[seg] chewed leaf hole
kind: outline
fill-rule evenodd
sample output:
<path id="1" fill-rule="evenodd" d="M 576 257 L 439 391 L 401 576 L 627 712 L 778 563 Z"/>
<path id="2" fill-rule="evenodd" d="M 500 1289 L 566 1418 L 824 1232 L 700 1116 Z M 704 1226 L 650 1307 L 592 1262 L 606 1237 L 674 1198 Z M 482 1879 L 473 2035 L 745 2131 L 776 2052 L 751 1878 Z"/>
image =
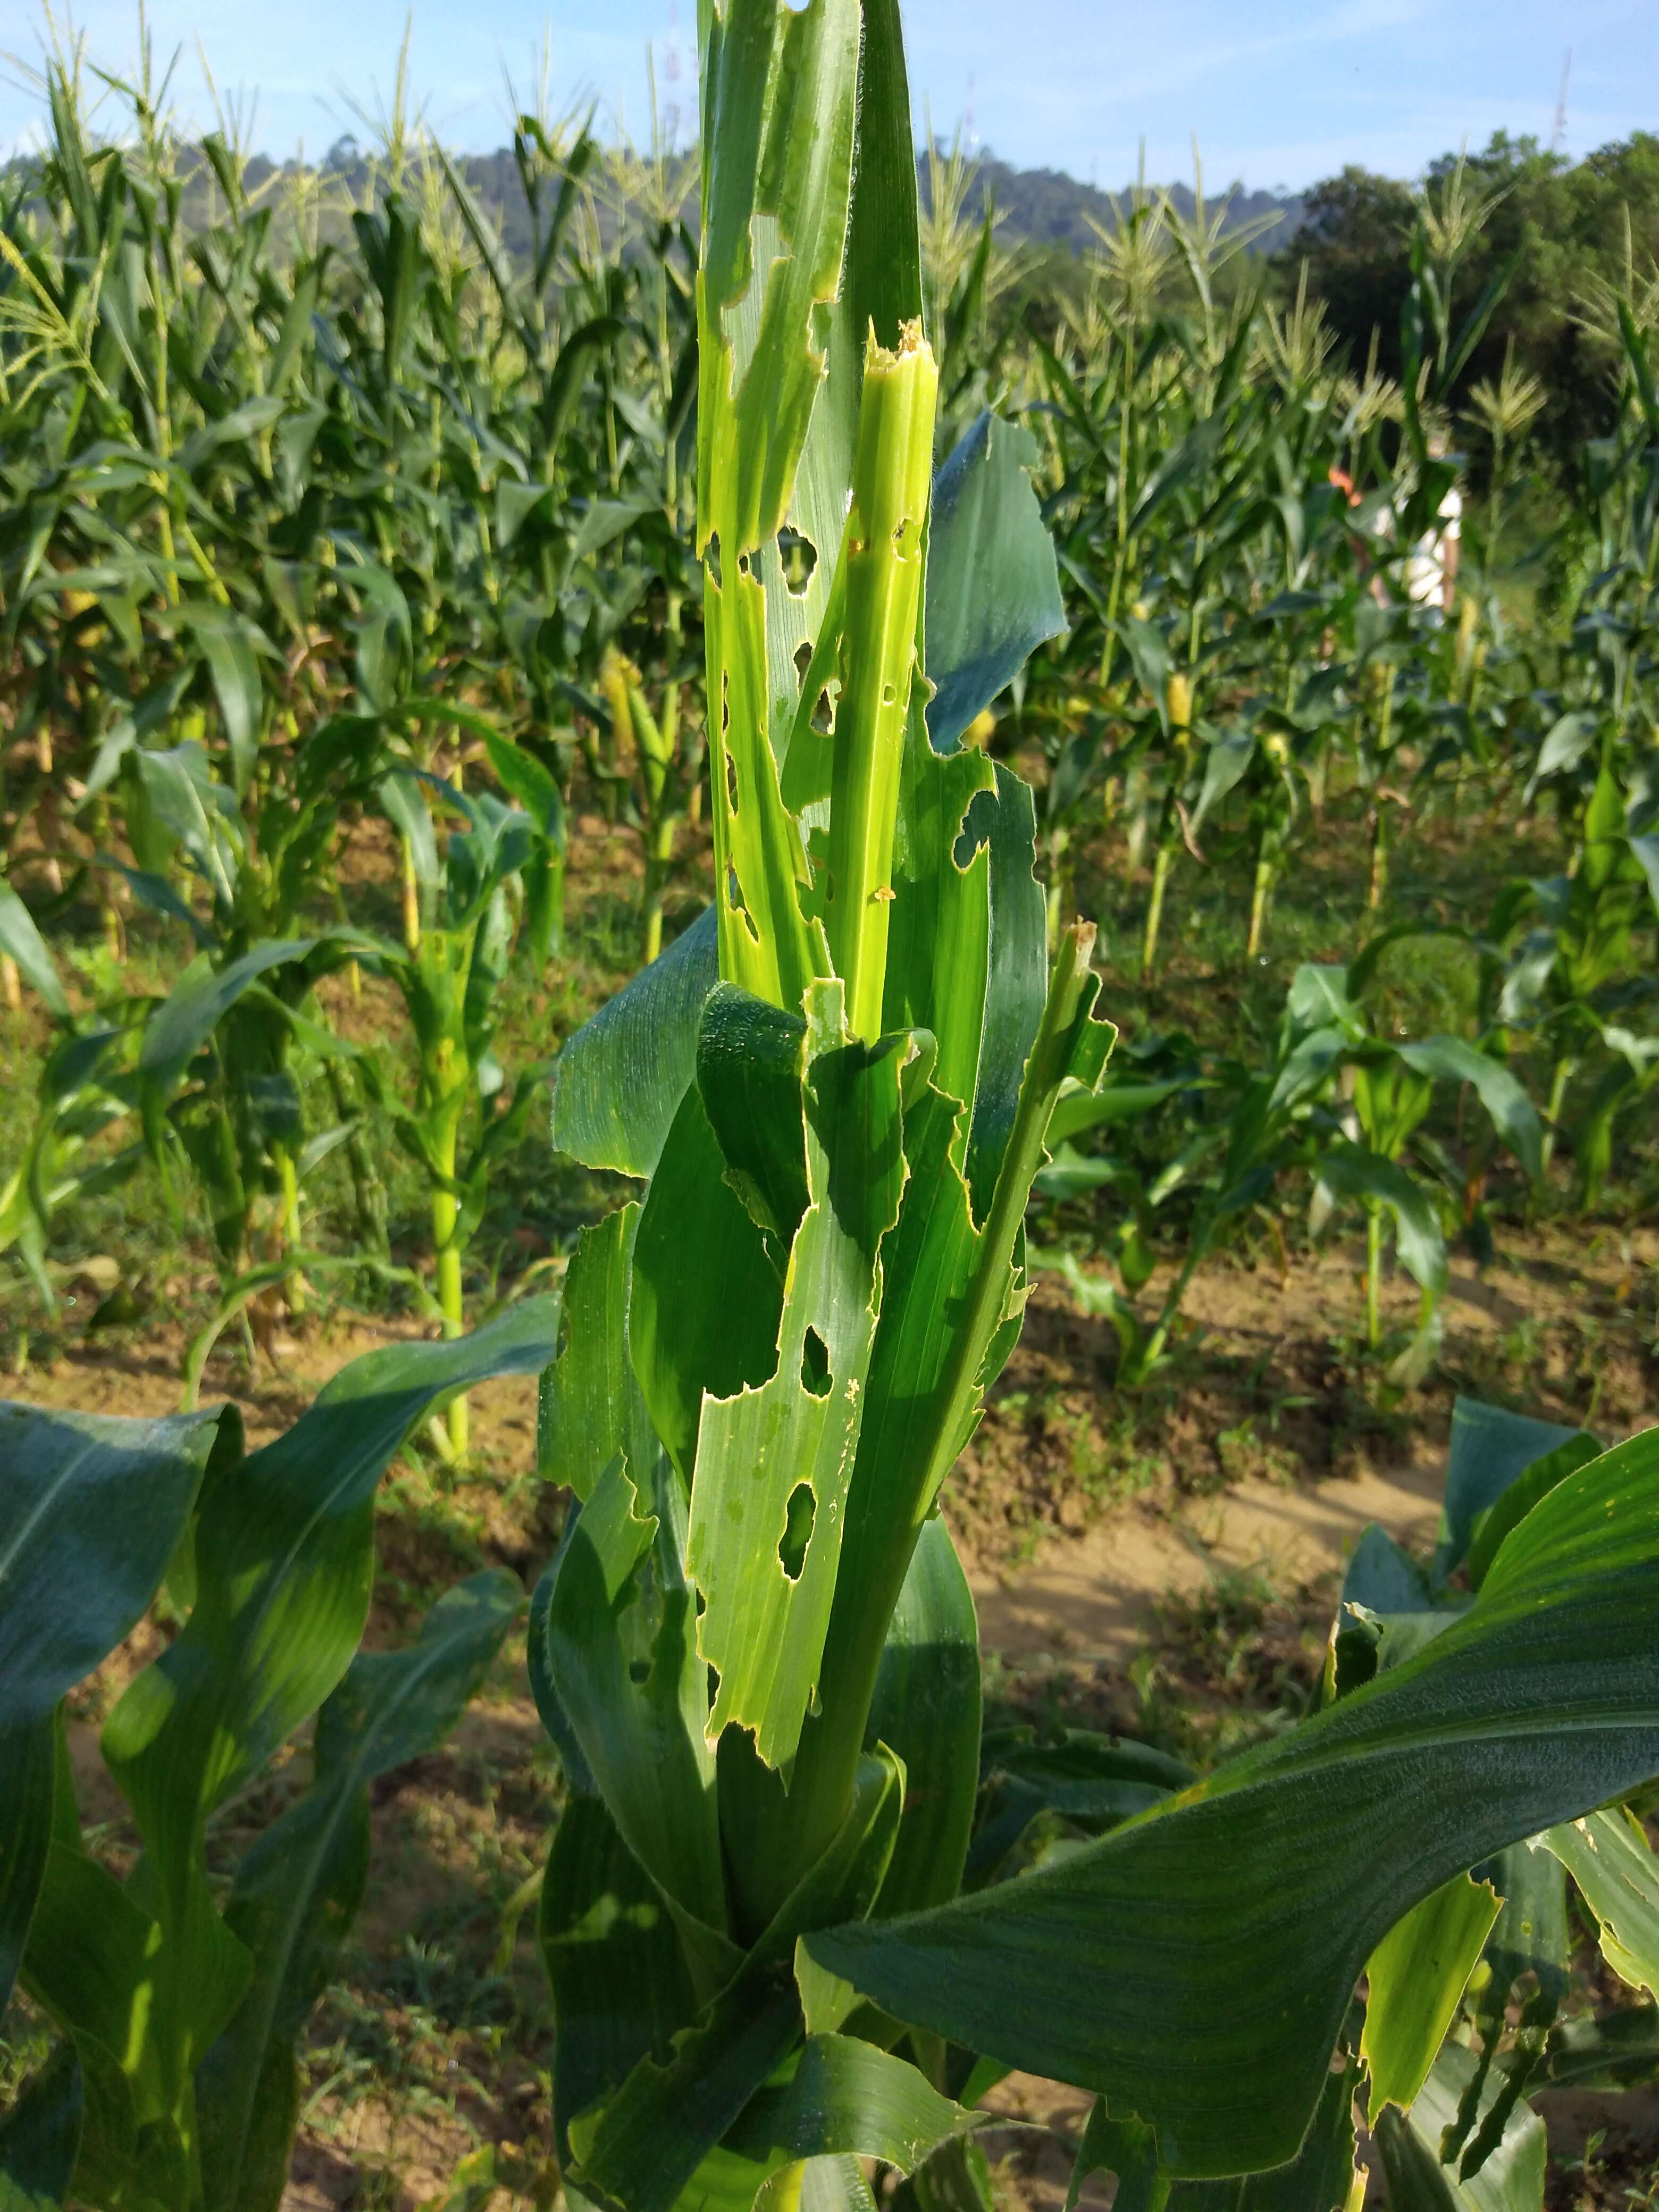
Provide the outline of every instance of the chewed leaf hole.
<path id="1" fill-rule="evenodd" d="M 921 524 L 916 518 L 904 517 L 893 532 L 893 541 L 897 556 L 903 559 L 915 557 L 920 550 L 921 537 Z"/>
<path id="2" fill-rule="evenodd" d="M 810 1485 L 804 1481 L 796 1486 L 787 1504 L 785 1529 L 777 1553 L 787 1577 L 792 1582 L 799 1581 L 812 1534 L 816 1509 L 815 1495 Z"/>
<path id="3" fill-rule="evenodd" d="M 648 1680 L 651 1670 L 650 1662 L 644 1658 L 635 1658 L 629 1663 L 629 1679 L 635 1686 L 641 1686 Z"/>
<path id="4" fill-rule="evenodd" d="M 735 762 L 729 751 L 726 757 L 726 773 L 728 803 L 731 812 L 735 815 L 738 810 L 738 783 Z"/>
<path id="5" fill-rule="evenodd" d="M 796 598 L 804 597 L 809 587 L 817 563 L 817 550 L 812 541 L 799 532 L 787 527 L 779 533 L 777 544 L 783 579 L 791 595 Z"/>
<path id="6" fill-rule="evenodd" d="M 830 1386 L 830 1365 L 827 1347 L 822 1337 L 815 1328 L 810 1327 L 805 1330 L 801 1358 L 801 1380 L 803 1387 L 817 1398 L 828 1395 Z"/>
<path id="7" fill-rule="evenodd" d="M 740 921 L 747 931 L 752 943 L 760 943 L 759 933 L 744 902 L 740 883 L 734 869 L 727 868 L 727 900 L 729 910 Z"/>
<path id="8" fill-rule="evenodd" d="M 983 787 L 974 793 L 964 813 L 961 830 L 952 846 L 952 860 L 958 872 L 966 872 L 981 849 L 988 846 L 998 802 L 995 792 Z"/>
<path id="9" fill-rule="evenodd" d="M 798 676 L 804 679 L 811 659 L 813 648 L 810 640 L 803 639 L 798 647 L 794 657 L 794 665 Z"/>

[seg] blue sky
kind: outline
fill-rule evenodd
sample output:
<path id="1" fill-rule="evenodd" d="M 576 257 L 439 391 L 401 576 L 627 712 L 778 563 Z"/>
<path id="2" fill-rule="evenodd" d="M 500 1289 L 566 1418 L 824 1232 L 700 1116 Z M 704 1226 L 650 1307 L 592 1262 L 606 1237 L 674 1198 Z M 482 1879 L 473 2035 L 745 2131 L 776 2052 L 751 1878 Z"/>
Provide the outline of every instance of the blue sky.
<path id="1" fill-rule="evenodd" d="M 919 129 L 925 103 L 942 133 L 969 113 L 976 138 L 1022 166 L 1050 165 L 1115 188 L 1133 174 L 1143 138 L 1151 176 L 1187 175 L 1195 132 L 1209 182 L 1299 186 L 1353 160 L 1404 176 L 1465 138 L 1478 146 L 1498 126 L 1550 138 L 1565 52 L 1571 46 L 1565 149 L 1577 155 L 1638 127 L 1659 128 L 1659 9 L 1651 0 L 908 0 L 905 16 Z M 414 87 L 441 136 L 469 149 L 501 144 L 506 133 L 502 67 L 528 82 L 545 30 L 555 106 L 588 97 L 639 137 L 647 118 L 646 53 L 653 50 L 665 90 L 672 8 L 678 3 L 682 101 L 690 110 L 696 0 L 415 0 L 411 63 Z M 149 0 L 157 55 L 184 45 L 174 94 L 187 118 L 206 112 L 195 46 L 198 36 L 222 89 L 258 94 L 254 142 L 270 152 L 320 151 L 349 123 L 348 98 L 370 106 L 390 88 L 406 0 Z M 95 58 L 125 64 L 137 48 L 133 0 L 81 0 L 75 16 Z M 34 0 L 0 0 L 0 50 L 39 58 Z M 28 132 L 38 102 L 7 73 L 0 86 L 0 148 L 17 145 Z"/>

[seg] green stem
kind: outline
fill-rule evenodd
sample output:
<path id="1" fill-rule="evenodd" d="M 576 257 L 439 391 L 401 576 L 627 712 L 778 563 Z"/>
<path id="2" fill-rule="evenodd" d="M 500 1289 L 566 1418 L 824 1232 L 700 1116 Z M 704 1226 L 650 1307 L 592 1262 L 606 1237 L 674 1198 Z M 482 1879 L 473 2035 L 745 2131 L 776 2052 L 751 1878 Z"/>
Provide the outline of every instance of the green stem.
<path id="1" fill-rule="evenodd" d="M 281 1198 L 281 1225 L 285 1251 L 298 1250 L 302 1242 L 297 1175 L 292 1153 L 285 1144 L 274 1146 Z M 289 1314 L 298 1318 L 307 1310 L 306 1285 L 303 1273 L 297 1269 L 286 1279 L 284 1286 Z"/>
<path id="2" fill-rule="evenodd" d="M 457 1338 L 464 1333 L 462 1251 L 458 1232 L 459 1206 L 453 1191 L 441 1187 L 433 1188 L 431 1206 L 437 1294 L 446 1338 Z M 469 1409 L 465 1392 L 450 1401 L 445 1419 L 450 1445 L 458 1460 L 468 1451 L 470 1440 Z M 455 1172 L 458 1129 L 452 1120 L 441 1130 L 435 1152 L 440 1168 L 453 1181 Z"/>
<path id="3" fill-rule="evenodd" d="M 1382 1345 L 1380 1287 L 1383 1226 L 1381 1210 L 1374 1205 L 1366 1208 L 1365 1325 L 1368 1349 L 1376 1353 Z"/>
<path id="4" fill-rule="evenodd" d="M 1388 843 L 1386 811 L 1379 794 L 1374 800 L 1372 812 L 1370 856 L 1367 895 L 1367 909 L 1376 912 L 1382 905 L 1386 888 L 1388 867 Z"/>
<path id="5" fill-rule="evenodd" d="M 648 843 L 645 881 L 644 933 L 644 961 L 647 965 L 656 960 L 661 952 L 665 893 L 672 869 L 678 816 L 669 814 L 656 823 Z"/>
<path id="6" fill-rule="evenodd" d="M 1197 1267 L 1208 1250 L 1208 1231 L 1201 1233 L 1195 1228 L 1182 1268 L 1165 1298 L 1155 1326 L 1140 1351 L 1120 1379 L 1129 1387 L 1137 1386 L 1152 1372 L 1161 1358 Z"/>
<path id="7" fill-rule="evenodd" d="M 1150 979 L 1155 967 L 1167 881 L 1173 858 L 1173 844 L 1166 839 L 1160 842 L 1155 858 L 1152 896 L 1146 921 L 1141 954 L 1141 975 L 1143 981 Z"/>
<path id="8" fill-rule="evenodd" d="M 825 914 L 831 959 L 846 986 L 847 1020 L 854 1035 L 872 1040 L 881 1033 L 900 772 L 915 655 L 938 380 L 933 358 L 916 328 L 895 355 L 872 343 L 867 351 L 846 554 L 846 600 L 842 694 L 836 708 Z"/>
<path id="9" fill-rule="evenodd" d="M 1259 954 L 1276 863 L 1276 842 L 1271 828 L 1263 830 L 1255 873 L 1246 951 L 1246 958 L 1254 958 Z"/>
<path id="10" fill-rule="evenodd" d="M 1577 1060 L 1571 1055 L 1565 1055 L 1557 1060 L 1553 1069 L 1544 1129 L 1541 1156 L 1544 1172 L 1547 1172 L 1553 1156 L 1560 1114 L 1566 1090 L 1577 1065 Z"/>

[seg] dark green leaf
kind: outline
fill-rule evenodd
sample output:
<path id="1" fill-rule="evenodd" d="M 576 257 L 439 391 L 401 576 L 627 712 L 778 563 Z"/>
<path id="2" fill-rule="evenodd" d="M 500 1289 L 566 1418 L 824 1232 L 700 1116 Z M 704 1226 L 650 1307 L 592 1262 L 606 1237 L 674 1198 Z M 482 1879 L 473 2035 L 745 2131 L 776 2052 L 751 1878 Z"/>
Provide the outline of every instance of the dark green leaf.
<path id="1" fill-rule="evenodd" d="M 886 1917 L 946 1901 L 960 1886 L 975 1808 L 981 1714 L 981 1673 L 976 1619 L 972 1595 L 945 1523 L 936 1516 L 923 1524 L 889 1630 L 870 1717 L 870 1733 L 894 1750 L 905 1765 L 906 1790 L 898 1837 L 878 1909 Z"/>
<path id="2" fill-rule="evenodd" d="M 543 1649 L 553 1688 L 595 1783 L 633 1856 L 675 1904 L 704 1929 L 723 1933 L 726 1917 L 713 1753 L 706 1742 L 708 1678 L 696 1652 L 696 1611 L 684 1568 L 684 1495 L 659 1450 L 637 1480 L 620 1455 L 611 1462 L 567 1533 L 545 1589 Z M 705 1947 L 725 1967 L 714 1985 L 728 1978 L 733 1960 L 717 1942 Z"/>
<path id="3" fill-rule="evenodd" d="M 1534 1180 L 1542 1173 L 1542 1126 L 1532 1102 L 1510 1069 L 1462 1040 L 1448 1036 L 1395 1046 L 1396 1056 L 1417 1072 L 1433 1079 L 1471 1084 L 1499 1135 L 1518 1159 L 1528 1177 Z"/>
<path id="4" fill-rule="evenodd" d="M 1505 1544 L 1474 1605 L 1417 1656 L 1188 1792 L 1039 1873 L 905 1921 L 869 1923 L 805 1938 L 806 1957 L 897 2016 L 1036 2072 L 1093 2087 L 1157 2126 L 1165 2165 L 1190 2177 L 1258 2170 L 1292 2156 L 1317 2100 L 1339 2026 L 1362 1963 L 1389 1929 L 1431 1889 L 1507 1844 L 1626 1792 L 1659 1769 L 1659 1434 L 1624 1445 L 1558 1486 Z"/>
<path id="5" fill-rule="evenodd" d="M 143 1419 L 53 1411 L 0 1401 L 0 1456 L 7 1474 L 0 1491 L 0 1677 L 6 1726 L 25 1724 L 48 1715 L 61 1694 L 99 1664 L 138 1621 L 166 1571 L 216 1445 L 234 1454 L 241 1440 L 238 1417 L 218 1411 Z"/>
<path id="6" fill-rule="evenodd" d="M 1444 1241 L 1429 1196 L 1398 1164 L 1358 1146 L 1340 1141 L 1320 1156 L 1316 1188 L 1333 1202 L 1345 1200 L 1382 1210 L 1394 1219 L 1399 1261 L 1432 1300 L 1443 1297 L 1449 1280 L 1449 1265 Z"/>
<path id="7" fill-rule="evenodd" d="M 634 1365 L 654 1426 L 690 1491 L 703 1397 L 726 1398 L 764 1382 L 775 1368 L 782 1287 L 761 1231 L 726 1181 L 726 1166 L 697 1087 L 688 1084 L 654 1170 L 635 1239 L 629 1327 Z"/>
<path id="8" fill-rule="evenodd" d="M 1066 628 L 1053 543 L 1043 523 L 1030 474 L 1038 458 L 1037 441 L 1029 429 L 1000 420 L 987 411 L 962 439 L 934 480 L 926 592 L 927 666 L 935 692 L 926 708 L 932 745 L 941 753 L 953 749 L 969 724 L 1012 680 L 1036 647 Z"/>
<path id="9" fill-rule="evenodd" d="M 309 938 L 264 943 L 218 969 L 210 965 L 208 955 L 200 953 L 186 968 L 167 998 L 146 1024 L 138 1064 L 139 1085 L 148 1124 L 175 1091 L 190 1062 L 226 1014 L 258 978 L 275 967 L 304 958 L 319 941 Z"/>
<path id="10" fill-rule="evenodd" d="M 916 2068 L 866 2043 L 835 2034 L 808 2037 L 788 2084 L 763 2091 L 751 2101 L 726 2139 L 727 2148 L 759 2162 L 781 2154 L 793 2160 L 845 2153 L 876 2158 L 907 2175 L 943 2142 L 974 2125 L 974 2117 L 933 2089 Z"/>
<path id="11" fill-rule="evenodd" d="M 1064 2212 L 1074 2212 L 1084 2185 L 1096 2173 L 1105 2171 L 1115 2176 L 1117 2185 L 1113 2200 L 1114 2212 L 1161 2212 L 1170 2195 L 1170 2179 L 1158 2164 L 1155 2131 L 1133 2118 L 1121 2121 L 1109 2116 L 1105 2099 L 1098 2099 L 1090 2112 L 1068 2187 Z"/>
<path id="12" fill-rule="evenodd" d="M 1575 1440 L 1582 1432 L 1560 1425 L 1542 1421 L 1460 1395 L 1455 1402 L 1443 1510 L 1431 1577 L 1441 1583 L 1466 1559 L 1480 1516 L 1492 1509 L 1518 1476 L 1547 1454 Z"/>
<path id="13" fill-rule="evenodd" d="M 538 1936 L 553 1991 L 556 2026 L 554 2061 L 554 2111 L 562 2152 L 567 2152 L 569 2122 L 617 2091 L 641 2061 L 668 2062 L 671 2038 L 689 2022 L 696 2006 L 673 1923 L 659 1889 L 628 1850 L 609 1813 L 599 1797 L 574 1794 L 568 1800 L 556 1832 L 542 1889 Z"/>
<path id="14" fill-rule="evenodd" d="M 715 915 L 711 907 L 656 960 L 567 1041 L 555 1063 L 552 1127 L 553 1145 L 587 1165 L 637 1176 L 652 1175 L 680 1103 L 694 1077 L 697 1030 L 703 1002 L 718 978 Z"/>
<path id="15" fill-rule="evenodd" d="M 1616 2011 L 1597 2019 L 1585 2018 L 1563 2023 L 1551 2039 L 1546 2075 L 1552 2085 L 1597 2089 L 1619 2089 L 1659 2079 L 1659 2007 L 1648 2006 Z"/>
<path id="16" fill-rule="evenodd" d="M 1296 2158 L 1287 2164 L 1232 2181 L 1176 2181 L 1168 2199 L 1168 2212 L 1348 2212 L 1354 2202 L 1356 2175 L 1355 2095 L 1361 2078 L 1358 2065 L 1351 2059 L 1328 2074 L 1316 2113 Z"/>
<path id="17" fill-rule="evenodd" d="M 204 1848 L 208 1815 L 269 1758 L 342 1679 L 362 1632 L 372 1585 L 374 1495 L 382 1469 L 416 1423 L 448 1395 L 497 1374 L 536 1374 L 551 1358 L 556 1340 L 557 1299 L 529 1299 L 471 1335 L 441 1343 L 400 1343 L 363 1355 L 337 1375 L 294 1428 L 208 1487 L 194 1529 L 197 1600 L 183 1633 L 129 1686 L 103 1731 L 103 1753 L 131 1807 L 155 1874 L 155 1911 L 164 1937 L 154 1975 L 154 2033 L 176 2063 L 193 2065 L 203 2053 L 201 2022 L 220 2002 L 234 2002 L 246 1954 L 213 1911 Z"/>
<path id="18" fill-rule="evenodd" d="M 627 1328 L 634 1242 L 641 1209 L 631 1203 L 580 1231 L 566 1274 L 562 1299 L 563 1350 L 542 1377 L 538 1402 L 538 1474 L 543 1480 L 568 1486 L 580 1501 L 586 1499 L 615 1457 L 622 1454 L 636 1484 L 650 1490 L 654 1463 L 661 1449 L 646 1409 L 633 1364 Z"/>

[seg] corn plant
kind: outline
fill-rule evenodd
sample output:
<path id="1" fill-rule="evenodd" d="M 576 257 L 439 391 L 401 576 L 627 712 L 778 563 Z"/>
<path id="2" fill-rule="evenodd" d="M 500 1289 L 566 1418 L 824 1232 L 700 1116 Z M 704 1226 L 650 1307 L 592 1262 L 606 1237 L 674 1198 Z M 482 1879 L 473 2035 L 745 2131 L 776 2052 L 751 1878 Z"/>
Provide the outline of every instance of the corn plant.
<path id="1" fill-rule="evenodd" d="M 1350 1102 L 1317 1158 L 1311 1218 L 1316 1231 L 1343 1204 L 1358 1204 L 1365 1221 L 1364 1323 L 1368 1349 L 1378 1354 L 1383 1343 L 1380 1303 L 1382 1251 L 1389 1226 L 1394 1227 L 1396 1256 L 1422 1292 L 1419 1329 L 1389 1366 L 1389 1379 L 1401 1383 L 1420 1379 L 1438 1346 L 1438 1307 L 1449 1282 L 1446 1242 L 1434 1195 L 1404 1162 L 1409 1146 L 1418 1150 L 1416 1164 L 1444 1179 L 1466 1218 L 1472 1222 L 1486 1169 L 1477 1152 L 1466 1167 L 1421 1130 L 1438 1085 L 1464 1085 L 1533 1183 L 1544 1168 L 1543 1129 L 1535 1109 L 1514 1073 L 1466 1039 L 1446 1035 L 1403 1042 L 1373 1030 L 1359 1002 L 1388 945 L 1411 933 L 1401 929 L 1374 939 L 1349 969 L 1334 965 L 1302 968 L 1291 985 L 1291 1001 L 1310 1001 L 1342 1034 Z"/>
<path id="2" fill-rule="evenodd" d="M 0 2187 L 9 2202 L 211 2212 L 278 2202 L 299 2112 L 294 2041 L 325 1984 L 364 1894 L 368 1869 L 368 1785 L 376 1775 L 434 1747 L 447 1733 L 522 1609 L 522 1591 L 506 1570 L 487 1570 L 445 1594 L 410 1647 L 354 1659 L 372 1589 L 374 1496 L 380 1473 L 416 1421 L 455 1389 L 493 1374 L 537 1371 L 554 1349 L 556 1306 L 532 1300 L 462 1344 L 388 1346 L 343 1370 L 292 1431 L 247 1456 L 233 1409 L 141 1421 L 0 1405 L 8 1474 L 0 1504 L 0 1643 L 6 1655 L 0 1759 L 0 1996 L 20 1983 L 52 2025 L 54 2052 L 0 2124 Z M 125 1880 L 110 1872 L 82 1832 L 62 1696 L 107 1656 L 142 1617 L 165 1579 L 180 1632 L 123 1692 L 100 1741 L 141 1854 Z M 232 1868 L 215 1830 L 222 1811 L 263 1780 L 290 1736 L 316 1712 L 310 1779 Z"/>
<path id="3" fill-rule="evenodd" d="M 394 767 L 380 781 L 380 797 L 410 858 L 417 896 L 407 911 L 404 945 L 380 948 L 378 964 L 396 985 L 407 1007 L 419 1058 L 412 1111 L 397 1113 L 394 1126 L 428 1182 L 437 1299 L 447 1334 L 463 1331 L 463 1257 L 483 1216 L 492 1166 L 521 1135 L 538 1092 L 539 1069 L 525 1070 L 500 1111 L 507 1079 L 492 1048 L 500 1017 L 499 994 L 520 933 L 533 975 L 545 968 L 556 926 L 562 872 L 561 802 L 554 778 L 539 762 L 486 730 L 485 742 L 500 781 L 529 806 L 509 805 L 486 792 L 468 793 L 424 772 Z M 470 1441 L 465 1397 L 450 1402 L 447 1434 L 453 1452 L 464 1455 Z M 450 828 L 441 852 L 428 793 L 465 826 Z"/>
<path id="4" fill-rule="evenodd" d="M 969 2176 L 975 2063 L 1026 2067 L 1100 2091 L 1092 2158 L 1158 2186 L 1270 2170 L 1313 2148 L 1349 2193 L 1358 2051 L 1334 2069 L 1356 1978 L 1385 1936 L 1424 1899 L 1510 1842 L 1640 1787 L 1659 1765 L 1651 1600 L 1659 1459 L 1645 1440 L 1571 1477 L 1512 1529 L 1474 1603 L 1443 1638 L 1291 1732 L 1036 1873 L 962 1894 L 980 1755 L 972 1612 L 935 1500 L 1019 1322 L 1024 1203 L 1059 1103 L 1092 1093 L 1106 1053 L 1084 927 L 1063 931 L 1048 980 L 1028 804 L 1011 776 L 950 743 L 1005 672 L 1017 591 L 1002 564 L 1039 566 L 1032 507 L 964 561 L 962 533 L 987 507 L 970 476 L 928 507 L 932 359 L 916 317 L 915 217 L 898 24 L 886 6 L 733 0 L 706 11 L 700 477 L 717 866 L 716 908 L 564 1049 L 556 1073 L 555 1140 L 587 1161 L 644 1176 L 646 1195 L 584 1235 L 565 1285 L 564 1346 L 543 1387 L 544 1468 L 580 1505 L 532 1607 L 532 1680 L 573 1790 L 550 1856 L 539 1923 L 559 2018 L 552 2094 L 568 2186 L 630 2212 L 690 2202 L 856 2197 L 852 2155 Z M 776 537 L 786 526 L 818 548 L 822 595 L 781 590 Z M 1425 2033 L 1377 2001 L 1373 2017 L 1417 2051 Z"/>

